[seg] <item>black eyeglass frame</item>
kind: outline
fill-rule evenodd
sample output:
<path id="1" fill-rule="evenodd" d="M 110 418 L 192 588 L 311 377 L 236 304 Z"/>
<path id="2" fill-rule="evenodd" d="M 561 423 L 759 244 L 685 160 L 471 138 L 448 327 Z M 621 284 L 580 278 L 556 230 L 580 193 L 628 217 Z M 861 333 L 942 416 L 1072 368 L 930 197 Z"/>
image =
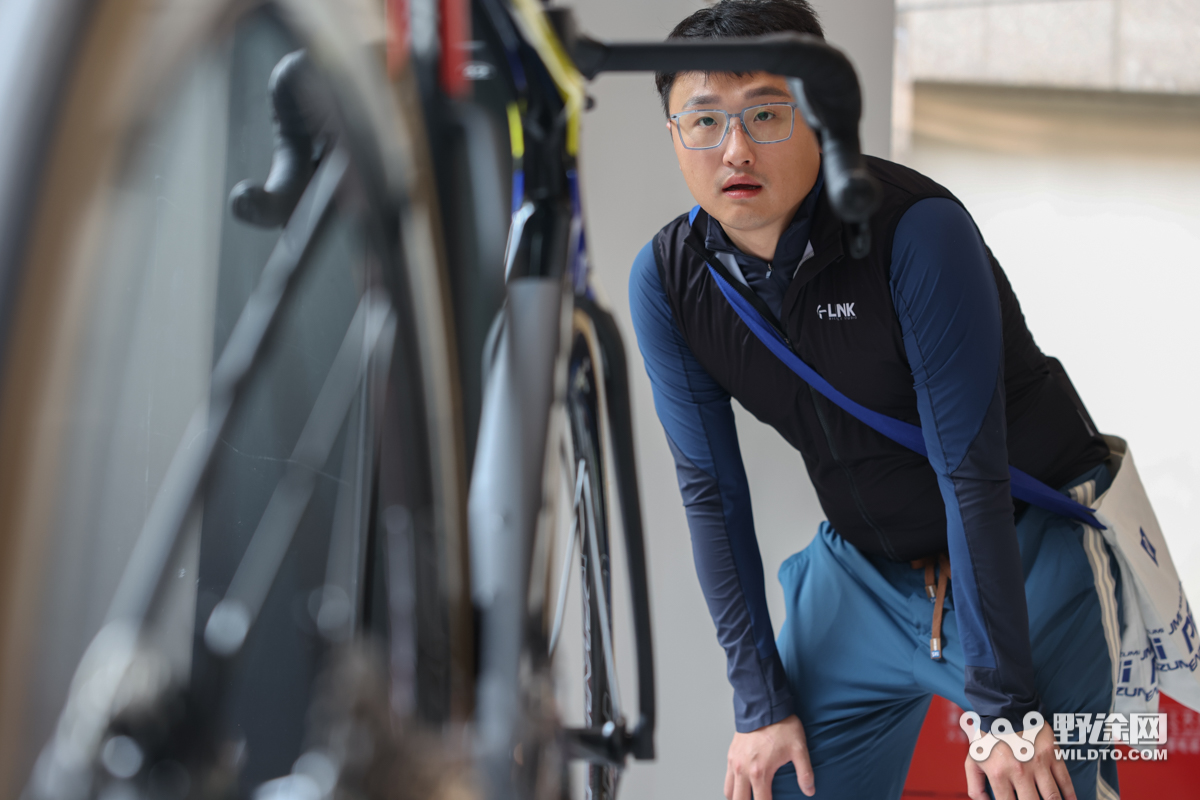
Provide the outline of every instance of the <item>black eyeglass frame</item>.
<path id="1" fill-rule="evenodd" d="M 782 142 L 791 138 L 794 132 L 798 104 L 791 102 L 781 102 L 777 101 L 749 106 L 736 113 L 727 112 L 721 109 L 695 109 L 671 114 L 667 117 L 673 122 L 682 146 L 689 150 L 702 150 L 713 149 L 721 146 L 728 135 L 733 119 L 737 118 L 741 120 L 743 130 L 752 141 L 758 144 L 766 144 Z M 679 121 L 679 117 L 698 113 L 715 113 L 725 115 L 726 121 L 725 128 L 718 142 L 712 145 L 701 147 L 689 146 L 684 139 Z M 746 123 L 745 116 L 747 112 L 771 106 L 785 106 L 792 109 L 791 121 L 787 135 L 781 138 L 763 141 L 754 137 Z"/>

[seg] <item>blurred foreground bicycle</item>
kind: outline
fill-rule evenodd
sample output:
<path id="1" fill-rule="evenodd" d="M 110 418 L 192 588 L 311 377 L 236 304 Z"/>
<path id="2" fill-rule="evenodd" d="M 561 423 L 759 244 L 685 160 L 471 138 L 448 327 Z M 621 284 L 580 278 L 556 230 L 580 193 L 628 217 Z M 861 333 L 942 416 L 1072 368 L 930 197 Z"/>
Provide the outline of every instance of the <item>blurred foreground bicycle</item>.
<path id="1" fill-rule="evenodd" d="M 569 14 L 529 0 L 389 3 L 142 0 L 19 0 L 2 12 L 18 46 L 0 66 L 0 90 L 13 122 L 0 144 L 2 291 L 0 431 L 0 793 L 40 798 L 568 796 L 570 761 L 586 762 L 585 796 L 613 798 L 627 757 L 653 758 L 655 708 L 652 640 L 625 355 L 616 323 L 592 292 L 575 164 L 586 79 L 608 70 L 761 69 L 788 75 L 808 123 L 821 132 L 833 205 L 857 232 L 851 246 L 862 250 L 874 192 L 857 154 L 858 86 L 848 62 L 824 43 L 798 36 L 739 42 L 603 45 L 576 34 Z M 624 549 L 636 663 L 636 713 L 618 687 L 613 592 L 616 550 Z M 583 695 L 583 720 L 565 724 L 564 691 Z M 582 656 L 582 674 L 564 672 L 567 649 Z"/>
<path id="2" fill-rule="evenodd" d="M 9 208 L 23 208 L 23 226 L 6 228 L 3 411 L 3 557 L 0 793 L 33 797 L 241 797 L 292 771 L 323 788 L 366 780 L 374 766 L 357 762 L 403 748 L 352 696 L 330 709 L 340 687 L 317 678 L 324 671 L 378 665 L 388 680 L 373 683 L 375 712 L 439 725 L 468 719 L 471 682 L 470 607 L 464 568 L 463 472 L 450 339 L 428 202 L 417 180 L 414 136 L 368 46 L 386 32 L 353 27 L 327 3 L 114 2 L 26 4 L 25 78 L 57 104 L 14 116 L 13 131 L 25 133 L 24 152 L 5 151 L 7 165 L 25 158 L 29 178 L 4 184 Z M 367 637 L 391 647 L 385 659 L 338 654 Z M 265 187 L 234 187 L 292 151 L 298 159 L 274 165 Z M 339 721 L 351 723 L 363 741 L 338 744 Z M 55 26 L 69 29 L 61 39 L 35 37 Z"/>

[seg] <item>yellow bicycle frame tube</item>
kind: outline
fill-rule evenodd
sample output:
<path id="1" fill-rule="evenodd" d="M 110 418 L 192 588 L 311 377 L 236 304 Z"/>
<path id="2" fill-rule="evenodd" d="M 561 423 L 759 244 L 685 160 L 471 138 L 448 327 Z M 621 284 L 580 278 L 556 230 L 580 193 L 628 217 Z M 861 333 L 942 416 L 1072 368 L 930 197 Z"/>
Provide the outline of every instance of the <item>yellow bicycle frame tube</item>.
<path id="1" fill-rule="evenodd" d="M 547 68 L 565 104 L 567 113 L 567 127 L 566 148 L 569 156 L 577 156 L 581 118 L 584 104 L 584 80 L 542 10 L 538 0 L 512 0 L 517 20 L 527 41 L 531 44 Z"/>

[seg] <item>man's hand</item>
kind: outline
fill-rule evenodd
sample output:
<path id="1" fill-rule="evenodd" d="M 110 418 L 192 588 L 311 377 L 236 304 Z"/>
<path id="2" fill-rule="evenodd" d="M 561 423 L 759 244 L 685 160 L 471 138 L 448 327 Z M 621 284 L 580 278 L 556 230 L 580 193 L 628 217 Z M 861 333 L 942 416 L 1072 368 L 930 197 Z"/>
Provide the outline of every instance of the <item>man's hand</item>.
<path id="1" fill-rule="evenodd" d="M 1034 739 L 1034 759 L 1023 763 L 1017 760 L 1005 742 L 997 743 L 988 758 L 980 764 L 967 756 L 965 766 L 969 798 L 973 800 L 988 800 L 984 779 L 985 773 L 997 800 L 1038 800 L 1039 796 L 1045 800 L 1077 800 L 1066 764 L 1054 756 L 1056 748 L 1051 727 L 1045 724 Z"/>
<path id="2" fill-rule="evenodd" d="M 793 715 L 779 722 L 748 733 L 735 733 L 728 754 L 724 793 L 727 800 L 751 800 L 751 791 L 755 800 L 772 800 L 771 786 L 776 770 L 789 762 L 794 764 L 800 789 L 811 797 L 815 792 L 814 775 L 811 765 L 803 727 L 797 716 Z"/>

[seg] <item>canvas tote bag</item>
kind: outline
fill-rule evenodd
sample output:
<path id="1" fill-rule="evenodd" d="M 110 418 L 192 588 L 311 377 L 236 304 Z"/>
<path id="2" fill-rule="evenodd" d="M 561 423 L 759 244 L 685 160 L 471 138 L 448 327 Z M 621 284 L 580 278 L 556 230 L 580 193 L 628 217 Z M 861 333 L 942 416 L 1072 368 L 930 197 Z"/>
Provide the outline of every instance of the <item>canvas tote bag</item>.
<path id="1" fill-rule="evenodd" d="M 1200 633 L 1168 548 L 1126 442 L 1120 437 L 1105 435 L 1112 455 L 1108 465 L 1114 474 L 1110 488 L 1096 498 L 1094 481 L 1072 488 L 1073 500 L 1093 507 L 1103 528 L 1084 525 L 1084 545 L 1096 579 L 1108 643 L 1114 666 L 1114 712 L 1157 712 L 1160 691 L 1194 710 L 1200 710 Z M 1113 558 L 1119 570 L 1120 584 L 1117 588 L 1111 567 Z"/>

